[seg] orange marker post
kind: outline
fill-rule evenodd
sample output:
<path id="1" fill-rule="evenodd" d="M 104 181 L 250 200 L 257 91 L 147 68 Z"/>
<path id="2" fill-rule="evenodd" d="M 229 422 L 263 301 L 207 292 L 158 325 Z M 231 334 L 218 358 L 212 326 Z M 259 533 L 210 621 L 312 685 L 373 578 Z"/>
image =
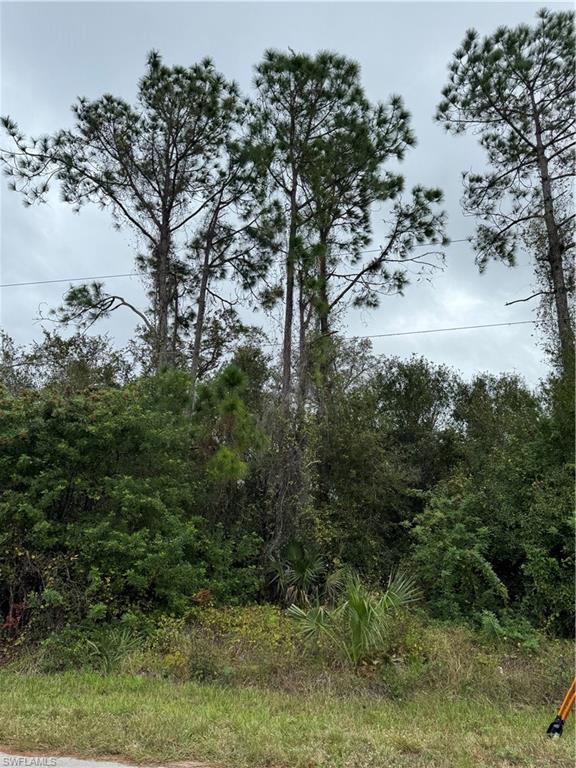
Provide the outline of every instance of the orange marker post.
<path id="1" fill-rule="evenodd" d="M 552 738 L 559 738 L 562 734 L 564 724 L 576 702 L 576 678 L 574 678 L 562 702 L 555 719 L 550 725 L 547 730 L 547 734 Z"/>

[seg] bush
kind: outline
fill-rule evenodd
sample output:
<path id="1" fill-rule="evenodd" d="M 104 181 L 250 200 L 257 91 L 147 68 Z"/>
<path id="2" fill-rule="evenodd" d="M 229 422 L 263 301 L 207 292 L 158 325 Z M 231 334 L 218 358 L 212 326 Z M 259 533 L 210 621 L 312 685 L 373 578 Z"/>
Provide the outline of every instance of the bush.
<path id="1" fill-rule="evenodd" d="M 40 670 L 46 672 L 60 672 L 72 669 L 87 669 L 92 667 L 93 656 L 86 631 L 80 628 L 65 627 L 59 631 L 51 634 L 40 643 L 37 660 Z"/>
<path id="2" fill-rule="evenodd" d="M 484 523 L 482 502 L 470 479 L 459 474 L 440 484 L 430 496 L 428 505 L 423 513 L 417 517 L 413 533 L 415 544 L 412 560 L 412 565 L 425 593 L 426 603 L 436 616 L 445 619 L 456 619 L 469 618 L 479 615 L 484 611 L 495 611 L 506 606 L 508 599 L 508 591 L 494 569 L 489 558 L 491 535 L 489 527 Z"/>
<path id="3" fill-rule="evenodd" d="M 481 617 L 480 628 L 480 636 L 494 644 L 506 646 L 512 645 L 522 649 L 523 651 L 535 653 L 539 650 L 542 638 L 525 617 L 503 614 L 499 617 L 488 611 L 484 611 Z"/>
<path id="4" fill-rule="evenodd" d="M 275 606 L 265 605 L 254 605 L 252 606 L 202 609 L 192 613 L 191 618 L 196 625 L 208 631 L 235 656 L 257 654 L 263 657 L 275 654 L 281 657 L 290 657 L 296 649 L 296 632 L 293 624 L 287 617 L 286 613 Z"/>
<path id="5" fill-rule="evenodd" d="M 160 618 L 155 629 L 142 649 L 131 655 L 124 665 L 124 670 L 133 673 L 172 678 L 179 681 L 193 680 L 211 680 L 224 684 L 235 683 L 267 683 L 278 673 L 292 671 L 298 660 L 297 654 L 298 646 L 293 623 L 275 606 L 256 605 L 247 607 L 208 608 L 195 608 L 186 619 L 166 616 Z"/>
<path id="6" fill-rule="evenodd" d="M 141 645 L 141 639 L 126 627 L 102 628 L 93 635 L 93 639 L 87 640 L 93 668 L 104 674 L 109 674 L 116 670 L 128 655 Z"/>
<path id="7" fill-rule="evenodd" d="M 357 575 L 350 574 L 346 577 L 339 599 L 334 607 L 318 604 L 305 610 L 295 605 L 291 606 L 288 613 L 298 624 L 301 634 L 306 641 L 317 644 L 320 638 L 326 638 L 329 644 L 350 664 L 356 667 L 371 656 L 383 652 L 385 645 L 385 630 L 395 612 L 417 599 L 418 593 L 411 578 L 398 574 L 389 580 L 386 590 L 380 594 L 370 592 Z"/>
<path id="8" fill-rule="evenodd" d="M 109 674 L 119 669 L 126 658 L 143 644 L 142 637 L 126 627 L 119 625 L 110 625 L 99 627 L 81 626 L 64 628 L 51 634 L 39 643 L 35 659 L 30 659 L 43 672 L 59 672 L 70 670 L 88 669 L 105 674 Z"/>
<path id="9" fill-rule="evenodd" d="M 523 613 L 539 626 L 550 632 L 565 636 L 572 636 L 574 629 L 574 579 L 575 567 L 574 544 L 574 467 L 569 465 L 562 468 L 551 468 L 544 478 L 539 479 L 532 484 L 531 502 L 522 516 L 521 526 L 526 559 L 521 567 L 526 587 L 521 606 Z"/>
<path id="10" fill-rule="evenodd" d="M 4 554 L 0 564 L 0 608 L 6 628 L 15 634 L 26 624 L 34 636 L 43 636 L 52 629 L 87 618 L 94 624 L 116 620 L 126 613 L 170 612 L 183 615 L 195 604 L 197 593 L 208 590 L 212 601 L 240 602 L 252 599 L 261 586 L 257 560 L 261 539 L 250 533 L 233 534 L 201 515 L 203 468 L 192 461 L 192 425 L 183 417 L 189 383 L 185 374 L 172 372 L 154 379 L 134 383 L 122 390 L 101 388 L 65 396 L 53 390 L 23 392 L 18 398 L 0 390 L 0 546 Z"/>

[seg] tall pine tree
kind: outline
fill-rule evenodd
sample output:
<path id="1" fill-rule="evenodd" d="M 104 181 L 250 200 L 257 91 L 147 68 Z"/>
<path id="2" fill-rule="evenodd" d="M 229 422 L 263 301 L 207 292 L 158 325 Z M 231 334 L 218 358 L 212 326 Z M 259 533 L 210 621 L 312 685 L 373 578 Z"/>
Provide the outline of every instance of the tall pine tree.
<path id="1" fill-rule="evenodd" d="M 574 13 L 541 10 L 535 27 L 521 25 L 513 29 L 503 27 L 481 41 L 475 30 L 469 31 L 449 66 L 450 75 L 435 117 L 453 134 L 472 131 L 478 135 L 490 168 L 485 173 L 464 173 L 464 209 L 482 219 L 474 241 L 481 270 L 493 257 L 513 266 L 520 244 L 530 248 L 537 263 L 537 274 L 545 276 L 541 293 L 552 297 L 556 315 L 558 359 L 564 372 L 572 370 L 574 359 L 574 331 L 570 303 L 574 290 L 574 275 L 571 264 L 574 250 L 574 216 L 573 195 L 575 131 L 574 95 L 575 79 Z"/>

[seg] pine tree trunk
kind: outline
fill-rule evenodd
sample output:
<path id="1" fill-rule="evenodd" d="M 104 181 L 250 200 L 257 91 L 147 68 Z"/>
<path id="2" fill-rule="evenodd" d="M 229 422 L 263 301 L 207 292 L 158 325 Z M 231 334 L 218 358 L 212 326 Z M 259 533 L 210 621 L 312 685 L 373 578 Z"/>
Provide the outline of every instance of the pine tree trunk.
<path id="1" fill-rule="evenodd" d="M 328 254 L 327 233 L 321 231 L 320 236 L 321 248 L 319 258 L 318 314 L 320 337 L 318 341 L 318 352 L 319 358 L 318 369 L 319 375 L 317 425 L 321 450 L 318 457 L 319 461 L 317 487 L 317 499 L 320 506 L 329 504 L 329 479 L 332 471 L 330 462 L 328 457 L 329 453 L 330 429 L 331 386 L 329 366 L 329 348 L 331 343 L 329 335 L 329 310 L 327 262 Z"/>
<path id="2" fill-rule="evenodd" d="M 207 235 L 205 247 L 197 305 L 197 313 L 195 327 L 191 367 L 192 390 L 191 395 L 191 408 L 194 408 L 196 396 L 196 387 L 200 363 L 201 346 L 204 329 L 205 316 L 206 312 L 206 301 L 207 291 L 210 274 L 210 262 L 213 242 L 216 214 L 212 219 Z"/>
<path id="3" fill-rule="evenodd" d="M 170 239 L 167 227 L 163 226 L 160 234 L 160 238 L 156 249 L 157 275 L 157 369 L 161 370 L 167 366 L 169 362 L 168 314 L 169 310 L 168 271 L 168 264 L 170 248 Z"/>
<path id="4" fill-rule="evenodd" d="M 288 247 L 286 262 L 286 285 L 283 348 L 282 393 L 282 398 L 285 410 L 289 410 L 290 400 L 292 353 L 292 338 L 293 328 L 295 271 L 297 224 L 297 181 L 296 174 L 293 174 L 292 186 L 290 200 L 290 217 Z"/>
<path id="5" fill-rule="evenodd" d="M 327 262 L 328 252 L 327 236 L 321 232 L 320 240 L 321 246 L 319 260 L 319 266 L 318 309 L 320 338 L 319 343 L 319 371 L 322 391 L 327 389 L 329 384 L 329 371 L 328 358 L 329 336 L 329 311 L 328 288 Z M 321 402 L 325 398 L 321 396 Z"/>
<path id="6" fill-rule="evenodd" d="M 271 539 L 267 547 L 268 556 L 277 556 L 289 537 L 294 521 L 295 486 L 294 481 L 294 464 L 298 459 L 290 415 L 292 375 L 292 343 L 294 308 L 294 296 L 296 268 L 297 218 L 298 211 L 297 204 L 298 178 L 295 163 L 291 162 L 292 180 L 290 192 L 290 203 L 288 243 L 286 262 L 285 310 L 283 340 L 281 404 L 277 438 L 277 468 L 272 483 L 273 522 Z"/>
<path id="7" fill-rule="evenodd" d="M 305 293 L 303 272 L 301 268 L 299 272 L 299 294 L 298 298 L 299 318 L 299 355 L 298 378 L 298 404 L 297 411 L 301 419 L 308 392 L 309 366 L 310 362 L 308 353 L 307 334 L 306 311 L 307 306 Z"/>
<path id="8" fill-rule="evenodd" d="M 195 402 L 196 385 L 199 369 L 200 361 L 202 336 L 203 336 L 206 307 L 206 299 L 209 271 L 209 259 L 207 250 L 202 269 L 197 306 L 197 312 L 195 324 L 194 338 L 191 365 L 192 393 L 192 409 Z"/>
<path id="9" fill-rule="evenodd" d="M 318 308 L 320 333 L 324 336 L 328 335 L 329 331 L 329 307 L 327 289 L 327 266 L 326 262 L 327 254 L 326 248 L 323 248 L 320 255 L 319 272 L 319 294 L 318 298 L 319 302 L 319 310 Z"/>
<path id="10" fill-rule="evenodd" d="M 172 328 L 171 351 L 171 358 L 174 363 L 177 358 L 178 347 L 179 313 L 179 300 L 177 279 L 174 275 L 173 284 L 173 291 L 171 304 L 173 308 L 173 323 Z"/>
<path id="11" fill-rule="evenodd" d="M 538 115 L 535 113 L 536 133 L 536 152 L 543 199 L 545 224 L 547 233 L 548 247 L 547 257 L 549 265 L 551 281 L 553 288 L 558 330 L 560 358 L 563 371 L 566 375 L 572 371 L 574 360 L 574 332 L 571 321 L 566 283 L 563 262 L 563 247 L 558 231 L 554 210 L 554 206 L 549 171 L 549 167 L 542 140 L 542 130 Z"/>

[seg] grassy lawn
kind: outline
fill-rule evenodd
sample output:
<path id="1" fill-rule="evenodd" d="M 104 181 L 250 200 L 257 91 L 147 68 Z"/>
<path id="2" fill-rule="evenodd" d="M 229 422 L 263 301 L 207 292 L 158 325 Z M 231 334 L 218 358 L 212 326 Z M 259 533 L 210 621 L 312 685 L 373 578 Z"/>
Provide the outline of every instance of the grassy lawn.
<path id="1" fill-rule="evenodd" d="M 573 767 L 574 722 L 573 717 L 563 739 L 551 743 L 543 734 L 554 713 L 549 707 L 514 707 L 424 694 L 403 703 L 373 698 L 348 698 L 280 693 L 253 688 L 231 689 L 196 683 L 179 684 L 133 676 L 102 676 L 92 673 L 34 674 L 26 675 L 0 671 L 0 746 L 11 749 L 66 754 L 120 756 L 136 762 L 164 762 L 196 759 L 229 768 L 509 768 L 513 766 Z"/>

